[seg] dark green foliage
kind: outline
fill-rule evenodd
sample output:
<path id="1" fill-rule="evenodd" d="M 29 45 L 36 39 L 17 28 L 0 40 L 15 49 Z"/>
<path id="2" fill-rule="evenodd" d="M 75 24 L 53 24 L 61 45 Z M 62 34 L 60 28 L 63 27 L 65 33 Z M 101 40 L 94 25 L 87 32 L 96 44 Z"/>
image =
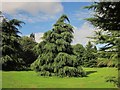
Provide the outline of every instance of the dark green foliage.
<path id="1" fill-rule="evenodd" d="M 102 51 L 114 52 L 118 52 L 117 46 L 118 48 L 117 44 L 118 45 L 117 41 L 118 43 L 118 39 L 120 36 L 119 31 L 115 31 L 113 32 L 100 30 L 99 31 L 95 31 L 95 36 L 94 37 L 90 37 L 90 38 L 95 40 L 93 41 L 97 44 L 102 44 L 102 47 L 99 49 Z"/>
<path id="2" fill-rule="evenodd" d="M 119 8 L 120 2 L 95 2 L 97 3 L 93 3 L 91 6 L 87 6 L 86 8 L 94 10 L 95 14 L 94 13 L 94 17 L 88 19 L 86 19 L 90 22 L 96 27 L 102 30 L 95 31 L 95 36 L 89 38 L 93 39 L 96 44 L 102 44 L 102 46 L 104 47 L 100 48 L 98 62 L 98 66 L 118 66 L 116 65 L 117 63 L 117 59 L 118 61 L 117 55 L 119 51 L 119 49 L 118 51 L 119 45 L 120 43 L 118 43 L 120 35 L 119 31 L 120 29 L 120 20 L 119 16 L 120 18 L 120 12 L 119 14 L 120 9 Z M 111 56 L 116 56 L 114 57 Z M 104 52 L 101 52 L 102 51 Z"/>
<path id="3" fill-rule="evenodd" d="M 92 42 L 88 42 L 88 43 L 85 48 L 80 44 L 77 44 L 73 46 L 73 51 L 77 58 L 78 62 L 79 65 L 83 65 L 85 67 L 96 67 L 97 65 L 97 50 L 96 46 L 94 46 L 90 43 Z"/>
<path id="4" fill-rule="evenodd" d="M 111 30 L 115 31 L 118 30 L 116 31 L 120 30 L 120 12 L 119 14 L 120 10 L 120 6 L 119 8 L 120 4 L 120 0 L 119 2 L 96 2 L 90 6 L 85 7 L 85 8 L 92 9 L 95 11 L 95 14 L 93 18 L 88 18 L 87 20 L 89 21 L 96 27 L 102 28 L 104 30 Z"/>
<path id="5" fill-rule="evenodd" d="M 98 43 L 101 44 L 105 44 L 105 46 L 100 49 L 104 50 L 111 49 L 107 51 L 111 51 L 111 50 L 116 52 L 118 46 L 117 45 L 118 40 L 120 36 L 120 12 L 119 14 L 120 10 L 119 8 L 120 2 L 120 1 L 118 2 L 98 2 L 94 3 L 90 6 L 87 6 L 86 8 L 94 10 L 95 14 L 94 12 L 94 17 L 86 19 L 90 22 L 96 27 L 100 29 L 101 29 L 101 31 L 97 31 L 96 34 L 95 32 L 96 36 L 91 38 L 95 39 L 95 41 L 98 45 Z"/>
<path id="6" fill-rule="evenodd" d="M 73 31 L 73 27 L 71 25 L 64 22 L 66 20 L 70 21 L 69 20 L 66 15 L 62 15 L 54 25 L 53 29 L 48 31 L 49 32 L 44 33 L 43 37 L 43 41 L 36 46 L 35 49 L 36 53 L 39 55 L 37 59 L 31 66 L 32 69 L 38 72 L 42 76 L 58 76 L 65 77 L 63 76 L 74 77 L 85 76 L 84 72 L 80 66 L 76 57 L 73 53 L 73 51 L 72 47 L 70 43 L 72 42 L 73 34 L 72 36 Z"/>
<path id="7" fill-rule="evenodd" d="M 73 51 L 74 53 L 77 57 L 78 63 L 81 65 L 83 65 L 84 61 L 85 47 L 84 49 L 83 45 L 79 44 L 77 44 L 73 46 Z"/>
<path id="8" fill-rule="evenodd" d="M 120 1 L 118 2 L 98 2 L 94 3 L 90 6 L 87 6 L 86 8 L 94 10 L 95 14 L 94 13 L 94 17 L 86 19 L 90 22 L 96 27 L 100 29 L 101 29 L 101 31 L 97 31 L 95 34 L 97 35 L 94 37 L 91 38 L 96 40 L 95 41 L 98 45 L 98 43 L 100 44 L 104 44 L 105 46 L 100 49 L 103 50 L 114 51 L 114 52 L 118 51 L 117 48 L 118 47 L 117 43 L 120 36 L 120 12 L 119 14 L 120 10 L 119 8 L 120 2 Z"/>
<path id="9" fill-rule="evenodd" d="M 120 10 L 120 1 L 116 2 L 97 2 L 90 6 L 88 6 L 85 8 L 92 9 L 93 9 L 95 13 L 93 18 L 86 19 L 90 22 L 96 27 L 102 30 L 103 31 L 100 31 L 96 32 L 96 36 L 95 37 L 91 37 L 96 40 L 95 43 L 97 40 L 97 45 L 98 43 L 103 44 L 105 44 L 103 45 L 105 46 L 100 49 L 103 50 L 107 52 L 111 52 L 115 54 L 117 54 L 117 59 L 119 60 L 119 57 L 120 53 L 119 55 L 120 49 L 119 51 L 120 41 L 120 12 L 119 14 Z M 120 86 L 120 84 L 118 84 L 117 85 L 116 80 L 113 79 L 112 82 L 114 82 L 119 88 Z M 119 67 L 119 61 L 118 62 L 118 67 Z M 119 68 L 118 68 L 118 72 L 119 72 Z"/>
<path id="10" fill-rule="evenodd" d="M 35 35 L 36 34 L 32 33 L 31 32 L 30 37 L 34 42 L 35 40 Z"/>
<path id="11" fill-rule="evenodd" d="M 35 39 L 25 36 L 20 39 L 20 43 L 22 48 L 21 56 L 22 56 L 24 62 L 24 66 L 27 68 L 30 67 L 30 63 L 31 64 L 36 60 L 37 56 L 37 55 L 34 51 L 35 44 L 36 45 L 38 44 L 33 40 Z"/>
<path id="12" fill-rule="evenodd" d="M 84 74 L 82 68 L 81 68 L 77 59 L 76 56 L 67 54 L 65 53 L 59 53 L 55 59 L 54 66 L 56 67 L 54 68 L 55 72 L 57 72 L 59 77 L 59 75 L 62 76 L 66 76 L 70 77 L 73 76 L 77 77 L 80 76 L 84 76 Z"/>
<path id="13" fill-rule="evenodd" d="M 118 70 L 120 70 L 120 63 L 119 60 L 120 60 L 120 39 L 119 38 L 117 43 L 118 45 L 117 46 L 119 47 L 117 48 L 118 49 L 118 57 L 117 58 L 118 58 Z M 120 72 L 120 71 L 119 72 Z"/>
<path id="14" fill-rule="evenodd" d="M 22 65 L 24 62 L 21 57 L 20 54 L 21 50 L 22 51 L 20 43 L 19 44 L 20 36 L 17 34 L 21 32 L 18 31 L 18 27 L 21 27 L 21 23 L 24 23 L 16 19 L 9 20 L 8 21 L 5 17 L 0 25 L 2 26 L 0 26 L 2 30 L 1 29 L 2 33 L 2 45 L 1 49 L 2 51 L 2 55 L 0 63 L 2 63 L 2 69 L 5 70 L 19 70 L 23 69 Z"/>
<path id="15" fill-rule="evenodd" d="M 84 60 L 83 65 L 86 67 L 95 67 L 97 64 L 97 50 L 96 46 L 94 46 L 90 43 L 92 42 L 88 42 L 88 43 L 85 48 L 86 49 L 84 55 Z"/>

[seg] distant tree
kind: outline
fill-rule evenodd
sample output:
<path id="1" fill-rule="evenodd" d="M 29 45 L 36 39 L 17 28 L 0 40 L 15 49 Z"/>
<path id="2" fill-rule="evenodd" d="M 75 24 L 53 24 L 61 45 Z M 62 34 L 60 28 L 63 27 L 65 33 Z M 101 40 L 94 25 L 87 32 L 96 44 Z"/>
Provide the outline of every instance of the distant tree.
<path id="1" fill-rule="evenodd" d="M 95 67 L 97 64 L 97 50 L 96 46 L 92 46 L 94 45 L 89 41 L 85 48 L 84 59 L 83 65 L 86 67 Z"/>
<path id="2" fill-rule="evenodd" d="M 73 27 L 71 25 L 64 22 L 66 19 L 69 23 L 69 20 L 67 16 L 66 15 L 62 15 L 57 21 L 55 25 L 54 23 L 53 29 L 45 33 L 44 33 L 43 37 L 43 41 L 36 46 L 37 50 L 38 50 L 37 52 L 39 55 L 36 61 L 31 65 L 32 69 L 33 69 L 38 72 L 42 76 L 54 76 L 52 75 L 58 76 L 65 77 L 63 76 L 74 77 L 72 76 L 77 77 L 84 76 L 85 74 L 83 70 L 79 64 L 78 63 L 78 59 L 77 61 L 76 57 L 73 53 L 73 51 L 72 47 L 70 43 L 72 42 L 73 34 L 72 36 L 73 31 Z"/>
<path id="3" fill-rule="evenodd" d="M 81 65 L 83 65 L 84 60 L 85 48 L 82 46 L 84 45 L 78 44 L 74 45 L 73 46 L 73 51 L 74 53 L 77 57 L 78 63 Z"/>
<path id="4" fill-rule="evenodd" d="M 36 60 L 37 56 L 38 55 L 34 52 L 34 48 L 37 44 L 32 38 L 25 36 L 24 36 L 20 39 L 20 43 L 22 47 L 22 51 L 21 54 L 24 62 L 25 62 L 24 66 L 27 68 L 29 68 L 32 63 Z"/>
<path id="5" fill-rule="evenodd" d="M 3 18 L 2 22 L 0 23 L 1 27 L 0 25 L 2 33 L 2 47 L 0 47 L 2 51 L 2 55 L 0 63 L 2 64 L 2 69 L 5 70 L 18 70 L 22 69 L 22 65 L 24 62 L 21 57 L 20 54 L 21 50 L 22 51 L 20 43 L 19 44 L 20 36 L 17 34 L 20 33 L 18 29 L 18 27 L 21 27 L 21 25 L 23 22 L 16 19 L 9 20 L 5 18 Z"/>
<path id="6" fill-rule="evenodd" d="M 30 36 L 31 39 L 35 41 L 35 34 L 33 33 L 31 33 Z"/>

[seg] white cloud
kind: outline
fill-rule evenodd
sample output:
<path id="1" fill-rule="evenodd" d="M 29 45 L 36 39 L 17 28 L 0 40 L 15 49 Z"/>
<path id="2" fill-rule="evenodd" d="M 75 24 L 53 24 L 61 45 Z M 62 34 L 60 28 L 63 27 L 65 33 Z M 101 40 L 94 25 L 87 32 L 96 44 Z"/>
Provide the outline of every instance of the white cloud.
<path id="1" fill-rule="evenodd" d="M 61 2 L 63 0 L 56 0 L 58 1 L 54 0 L 0 0 L 3 2 Z"/>
<path id="2" fill-rule="evenodd" d="M 94 33 L 95 29 L 88 23 L 86 22 L 81 26 L 83 27 L 77 28 L 75 26 L 74 31 L 74 35 L 73 33 L 74 37 L 72 44 L 76 44 L 79 43 L 85 45 L 86 45 L 89 40 L 90 42 L 90 39 L 86 37 L 89 37 L 94 35 Z"/>
<path id="3" fill-rule="evenodd" d="M 59 2 L 3 2 L 2 5 L 2 11 L 3 13 L 7 13 L 9 15 L 13 17 L 11 18 L 16 18 L 25 22 L 26 22 L 26 21 L 31 23 L 38 22 L 42 22 L 55 19 L 57 15 L 63 12 L 63 7 L 61 3 Z"/>
<path id="4" fill-rule="evenodd" d="M 2 0 L 2 2 L 96 2 L 94 1 L 99 2 L 99 0 L 98 0 Z M 107 1 L 105 2 L 111 1 L 113 0 L 100 0 L 104 2 Z M 120 0 L 117 0 L 113 2 L 118 2 Z"/>
<path id="5" fill-rule="evenodd" d="M 44 33 L 38 32 L 40 33 L 34 33 L 35 35 L 35 41 L 38 43 L 42 41 L 42 38 Z M 29 37 L 31 36 L 29 35 L 25 35 Z"/>
<path id="6" fill-rule="evenodd" d="M 30 14 L 35 15 L 39 13 L 52 14 L 53 15 L 59 13 L 63 11 L 63 7 L 61 3 L 59 2 L 6 2 L 2 3 L 2 8 L 3 12 L 7 13 L 8 14 L 14 14 L 18 13 L 19 10 L 24 11 Z"/>
<path id="7" fill-rule="evenodd" d="M 86 22 L 82 25 L 83 26 L 79 28 L 79 29 L 75 27 L 74 28 L 74 35 L 73 33 L 74 37 L 72 44 L 74 44 L 72 45 L 79 43 L 85 45 L 86 45 L 89 40 L 90 42 L 90 39 L 86 38 L 94 35 L 94 32 L 95 30 L 90 24 Z M 35 33 L 35 38 L 36 42 L 38 42 L 42 41 L 41 37 L 43 36 L 43 33 Z"/>
<path id="8" fill-rule="evenodd" d="M 56 18 L 56 16 L 44 14 L 40 14 L 35 16 L 29 16 L 25 14 L 17 14 L 12 16 L 14 17 L 12 18 L 17 18 L 18 20 L 25 21 L 31 23 L 44 22 L 50 20 L 52 20 Z"/>

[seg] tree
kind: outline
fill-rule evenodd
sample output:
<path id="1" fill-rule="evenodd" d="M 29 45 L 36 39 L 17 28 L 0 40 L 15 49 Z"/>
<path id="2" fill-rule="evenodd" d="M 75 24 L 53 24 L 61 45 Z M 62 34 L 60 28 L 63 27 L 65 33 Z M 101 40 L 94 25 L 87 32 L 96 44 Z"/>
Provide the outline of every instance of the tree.
<path id="1" fill-rule="evenodd" d="M 92 46 L 94 45 L 89 41 L 85 48 L 84 59 L 83 65 L 86 67 L 95 67 L 97 64 L 97 50 L 96 46 Z"/>
<path id="2" fill-rule="evenodd" d="M 23 59 L 24 63 L 25 62 L 24 66 L 28 69 L 32 63 L 36 60 L 37 56 L 38 55 L 34 52 L 34 48 L 37 44 L 34 40 L 33 38 L 25 36 L 23 36 L 22 38 L 21 36 L 20 42 L 22 49 L 21 55 Z"/>
<path id="3" fill-rule="evenodd" d="M 79 44 L 77 44 L 73 46 L 73 51 L 74 53 L 77 57 L 78 63 L 81 65 L 83 65 L 84 61 L 85 47 L 84 49 L 83 45 Z"/>
<path id="4" fill-rule="evenodd" d="M 97 30 L 99 31 L 95 31 L 95 35 L 93 37 L 89 37 L 94 40 L 92 41 L 95 42 L 97 44 L 101 44 L 102 47 L 99 49 L 98 53 L 97 66 L 102 67 L 107 67 L 105 66 L 113 67 L 117 67 L 118 61 L 118 56 L 117 55 L 119 50 L 116 48 L 118 47 L 117 43 L 117 39 L 115 38 L 117 38 L 115 33 L 110 33 L 112 32 L 101 30 Z"/>
<path id="5" fill-rule="evenodd" d="M 33 33 L 31 33 L 30 36 L 31 39 L 35 41 L 35 34 Z"/>
<path id="6" fill-rule="evenodd" d="M 44 33 L 43 37 L 43 41 L 36 46 L 37 49 L 36 50 L 39 55 L 36 61 L 31 65 L 32 69 L 38 72 L 42 76 L 59 76 L 63 77 L 66 76 L 70 77 L 73 76 L 75 77 L 84 76 L 85 74 L 83 70 L 79 64 L 78 65 L 78 60 L 77 60 L 75 55 L 73 53 L 72 47 L 70 43 L 72 42 L 73 34 L 72 36 L 73 31 L 73 27 L 71 25 L 64 22 L 66 19 L 69 23 L 69 20 L 67 16 L 66 15 L 62 15 L 57 21 L 56 24 L 53 25 L 53 29 L 48 31 L 49 32 Z"/>
<path id="7" fill-rule="evenodd" d="M 94 13 L 94 17 L 86 19 L 87 20 L 96 27 L 100 29 L 101 30 L 95 31 L 95 36 L 90 38 L 95 40 L 93 41 L 97 44 L 102 44 L 100 45 L 104 46 L 99 49 L 106 52 L 111 52 L 112 54 L 114 53 L 115 55 L 118 54 L 119 50 L 119 46 L 120 42 L 119 44 L 120 34 L 120 13 L 119 15 L 120 10 L 119 7 L 120 9 L 119 4 L 120 6 L 120 1 L 118 2 L 96 2 L 94 3 L 90 6 L 84 7 L 86 8 L 94 10 L 95 14 Z M 116 59 L 116 61 L 118 57 L 119 59 L 119 55 Z"/>
<path id="8" fill-rule="evenodd" d="M 119 8 L 120 4 L 120 1 L 116 2 L 96 2 L 89 6 L 84 7 L 90 9 L 94 10 L 95 13 L 93 18 L 88 18 L 87 20 L 91 22 L 92 26 L 93 24 L 94 26 L 104 30 L 115 31 L 119 31 L 120 29 L 120 22 L 119 24 L 120 20 L 120 12 L 119 14 L 120 10 L 120 6 Z"/>
<path id="9" fill-rule="evenodd" d="M 101 42 L 105 44 L 104 48 L 103 46 L 102 49 L 102 50 L 110 52 L 108 51 L 112 52 L 111 51 L 118 54 L 117 56 L 117 60 L 119 60 L 120 59 L 119 55 L 120 49 L 119 51 L 120 47 L 119 49 L 120 43 L 120 12 L 119 14 L 120 10 L 120 1 L 116 2 L 96 2 L 91 5 L 92 6 L 88 6 L 85 8 L 92 9 L 93 9 L 95 13 L 93 18 L 88 18 L 87 20 L 90 22 L 96 27 L 102 30 L 103 30 L 101 35 L 101 32 L 100 34 L 98 33 L 96 37 L 93 38 L 97 39 L 96 38 L 99 40 L 100 44 Z M 120 87 L 120 83 L 119 82 L 117 86 Z M 106 33 L 105 31 L 107 31 L 107 33 Z M 105 32 L 105 36 L 104 33 L 104 31 Z M 120 66 L 120 64 L 117 65 Z M 118 78 L 120 78 L 119 76 Z M 119 71 L 119 68 L 118 69 Z"/>
<path id="10" fill-rule="evenodd" d="M 94 13 L 94 17 L 85 19 L 91 23 L 91 24 L 100 29 L 101 29 L 101 31 L 97 31 L 96 34 L 96 36 L 92 39 L 98 39 L 95 41 L 99 41 L 97 43 L 103 44 L 105 45 L 102 49 L 104 50 L 111 49 L 116 52 L 117 51 L 118 53 L 117 45 L 118 45 L 117 43 L 120 36 L 120 12 L 119 14 L 120 10 L 120 1 L 118 2 L 96 2 L 94 3 L 90 6 L 88 6 L 84 7 L 90 9 L 94 10 L 95 14 Z"/>
<path id="11" fill-rule="evenodd" d="M 24 63 L 20 55 L 20 51 L 22 51 L 20 43 L 19 44 L 20 36 L 17 34 L 20 33 L 18 29 L 18 27 L 21 27 L 21 25 L 23 22 L 16 19 L 9 20 L 5 18 L 3 18 L 2 22 L 0 23 L 1 27 L 0 25 L 2 33 L 2 45 L 1 49 L 2 51 L 2 55 L 0 63 L 2 64 L 2 69 L 5 70 L 20 70 L 22 67 L 22 63 Z"/>

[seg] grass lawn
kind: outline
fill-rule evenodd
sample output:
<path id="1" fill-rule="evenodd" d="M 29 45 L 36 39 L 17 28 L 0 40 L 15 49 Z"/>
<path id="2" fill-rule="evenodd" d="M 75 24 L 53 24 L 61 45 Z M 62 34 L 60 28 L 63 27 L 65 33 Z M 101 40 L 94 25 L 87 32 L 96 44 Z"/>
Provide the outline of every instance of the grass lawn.
<path id="1" fill-rule="evenodd" d="M 9 71 L 7 72 L 3 71 L 2 74 L 2 88 L 116 88 L 113 83 L 105 82 L 105 78 L 108 76 L 117 76 L 118 74 L 117 68 L 84 68 L 85 70 L 88 74 L 88 76 L 87 77 L 79 78 L 71 78 L 65 77 L 67 78 L 53 77 L 43 77 L 39 76 L 33 71 Z"/>

